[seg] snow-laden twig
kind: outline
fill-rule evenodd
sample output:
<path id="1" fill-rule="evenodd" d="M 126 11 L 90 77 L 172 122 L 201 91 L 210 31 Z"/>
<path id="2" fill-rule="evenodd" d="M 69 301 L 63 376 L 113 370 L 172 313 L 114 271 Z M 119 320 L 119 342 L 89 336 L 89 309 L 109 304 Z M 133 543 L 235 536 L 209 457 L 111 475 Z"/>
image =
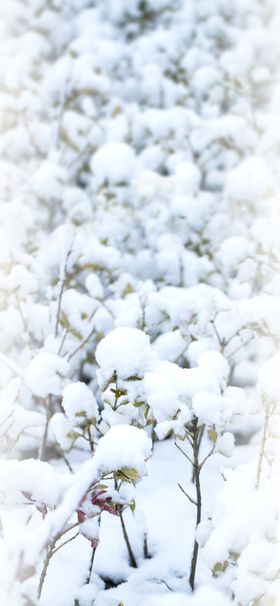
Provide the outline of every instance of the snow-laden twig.
<path id="1" fill-rule="evenodd" d="M 69 260 L 71 253 L 72 253 L 75 239 L 75 235 L 72 240 L 71 244 L 67 252 L 64 264 L 61 271 L 60 280 L 60 288 L 58 298 L 57 310 L 56 314 L 55 333 L 55 337 L 59 336 L 58 335 L 58 332 L 60 319 L 62 300 L 64 290 L 65 286 L 65 282 L 67 277 L 67 272 Z"/>

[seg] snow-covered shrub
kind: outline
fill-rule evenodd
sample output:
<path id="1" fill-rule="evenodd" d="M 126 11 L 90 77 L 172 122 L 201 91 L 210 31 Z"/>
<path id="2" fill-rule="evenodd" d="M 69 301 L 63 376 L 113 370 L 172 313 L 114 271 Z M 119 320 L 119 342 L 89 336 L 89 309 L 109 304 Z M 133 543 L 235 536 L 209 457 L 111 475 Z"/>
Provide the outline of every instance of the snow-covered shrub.
<path id="1" fill-rule="evenodd" d="M 0 7 L 0 220 L 0 420 L 1 475 L 0 603 L 26 606 L 40 603 L 61 606 L 124 606 L 148 604 L 267 604 L 278 598 L 278 455 L 279 229 L 279 33 L 279 9 L 275 0 L 211 0 L 115 0 L 9 0 Z M 189 561 L 197 555 L 197 591 L 189 595 Z M 140 483 L 151 448 L 150 436 L 154 445 L 146 478 Z M 194 469 L 195 490 L 184 462 Z M 261 398 L 255 397 L 258 375 Z M 194 587 L 194 563 L 190 581 Z"/>
<path id="2" fill-rule="evenodd" d="M 116 328 L 105 337 L 99 344 L 96 351 L 96 359 L 99 366 L 98 373 L 98 383 L 103 392 L 102 396 L 104 407 L 102 413 L 102 419 L 101 428 L 124 422 L 130 424 L 144 427 L 148 423 L 153 421 L 145 395 L 143 380 L 146 372 L 154 367 L 157 357 L 151 348 L 149 337 L 143 332 L 138 329 L 128 328 Z"/>

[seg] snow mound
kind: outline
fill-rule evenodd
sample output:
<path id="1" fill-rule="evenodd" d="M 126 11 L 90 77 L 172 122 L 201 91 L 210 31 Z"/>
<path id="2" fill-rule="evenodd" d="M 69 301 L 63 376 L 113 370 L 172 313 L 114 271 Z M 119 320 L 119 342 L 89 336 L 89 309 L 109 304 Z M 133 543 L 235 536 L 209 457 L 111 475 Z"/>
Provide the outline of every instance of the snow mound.
<path id="1" fill-rule="evenodd" d="M 128 183 L 136 173 L 137 163 L 134 151 L 128 144 L 113 142 L 104 145 L 96 152 L 91 162 L 91 166 L 98 183 L 101 184 L 107 181 L 111 185 L 116 185 L 122 183 Z"/>
<path id="2" fill-rule="evenodd" d="M 144 430 L 135 427 L 124 425 L 118 425 L 109 429 L 105 436 L 100 439 L 96 452 L 95 459 L 100 471 L 106 473 L 119 470 L 126 467 L 135 469 L 141 477 L 146 471 L 145 461 L 150 457 L 152 446 L 152 442 Z"/>

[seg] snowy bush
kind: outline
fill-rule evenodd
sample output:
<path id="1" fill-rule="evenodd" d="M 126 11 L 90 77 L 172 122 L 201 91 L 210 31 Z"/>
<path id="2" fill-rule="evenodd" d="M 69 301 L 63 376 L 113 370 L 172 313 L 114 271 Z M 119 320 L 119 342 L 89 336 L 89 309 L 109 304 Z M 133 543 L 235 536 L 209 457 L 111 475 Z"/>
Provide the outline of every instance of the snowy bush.
<path id="1" fill-rule="evenodd" d="M 103 606 L 212 605 L 266 606 L 278 603 L 279 585 L 279 337 L 280 288 L 279 201 L 279 9 L 276 0 L 211 0 L 63 0 L 10 0 L 0 8 L 0 195 L 0 343 L 0 603 L 4 606 Z"/>

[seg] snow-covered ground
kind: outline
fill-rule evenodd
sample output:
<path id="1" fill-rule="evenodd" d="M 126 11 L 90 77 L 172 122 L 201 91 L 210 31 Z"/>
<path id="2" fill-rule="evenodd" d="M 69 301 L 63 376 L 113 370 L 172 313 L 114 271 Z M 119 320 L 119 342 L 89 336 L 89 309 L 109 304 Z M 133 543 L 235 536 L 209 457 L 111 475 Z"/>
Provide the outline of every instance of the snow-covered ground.
<path id="1" fill-rule="evenodd" d="M 280 230 L 279 8 L 274 0 L 30 0 L 11 0 L 0 7 L 0 446 L 0 605 L 7 606 L 274 606 L 280 605 L 279 383 L 280 293 Z"/>

